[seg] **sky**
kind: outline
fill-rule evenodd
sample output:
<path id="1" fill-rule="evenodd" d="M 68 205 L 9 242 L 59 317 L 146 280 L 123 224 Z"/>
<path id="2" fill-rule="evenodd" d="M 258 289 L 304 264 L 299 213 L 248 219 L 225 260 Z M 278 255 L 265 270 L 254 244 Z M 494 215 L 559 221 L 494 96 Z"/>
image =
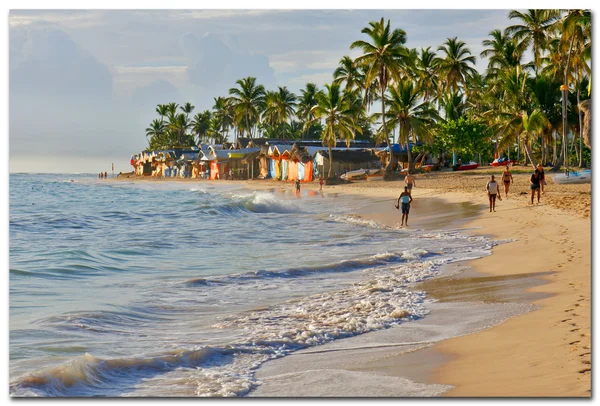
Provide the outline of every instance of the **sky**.
<path id="1" fill-rule="evenodd" d="M 225 96 L 238 79 L 252 75 L 269 90 L 282 85 L 297 93 L 308 81 L 320 85 L 331 82 L 333 72 L 344 55 L 356 57 L 359 51 L 348 48 L 353 41 L 368 38 L 360 32 L 369 22 L 383 17 L 390 20 L 393 28 L 401 28 L 407 32 L 407 46 L 413 48 L 432 46 L 434 50 L 450 37 L 462 39 L 477 58 L 476 68 L 483 73 L 488 62 L 479 57 L 483 41 L 493 29 L 502 29 L 513 23 L 508 18 L 508 10 L 322 10 L 226 9 L 225 10 L 10 10 L 8 17 L 9 39 L 9 172 L 35 172 L 94 173 L 111 170 L 111 163 L 115 163 L 115 172 L 130 171 L 129 157 L 147 147 L 145 129 L 156 116 L 155 108 L 158 103 L 193 103 L 195 113 L 212 108 L 216 96 Z"/>

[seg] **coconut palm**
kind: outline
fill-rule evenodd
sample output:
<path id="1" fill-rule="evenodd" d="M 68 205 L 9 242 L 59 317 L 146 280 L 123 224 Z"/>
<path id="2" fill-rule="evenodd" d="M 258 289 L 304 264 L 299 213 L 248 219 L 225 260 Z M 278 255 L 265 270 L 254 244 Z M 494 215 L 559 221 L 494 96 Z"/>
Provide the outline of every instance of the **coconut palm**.
<path id="1" fill-rule="evenodd" d="M 525 51 L 527 47 L 527 42 L 517 40 L 519 39 L 503 33 L 497 29 L 488 33 L 493 39 L 486 39 L 481 44 L 486 47 L 480 54 L 480 56 L 489 58 L 488 65 L 488 75 L 494 75 L 498 70 L 520 66 Z"/>
<path id="2" fill-rule="evenodd" d="M 277 92 L 267 92 L 265 98 L 265 108 L 263 112 L 263 121 L 274 127 L 288 122 L 296 114 L 294 109 L 297 104 L 297 99 L 294 93 L 290 92 L 285 86 L 283 87 L 279 86 Z"/>
<path id="3" fill-rule="evenodd" d="M 338 68 L 337 67 L 333 74 L 334 79 L 334 83 L 341 84 L 345 82 L 345 90 L 350 91 L 356 87 L 358 87 L 361 80 L 361 73 L 360 69 L 356 66 L 355 62 L 348 56 L 345 56 L 340 60 Z"/>
<path id="4" fill-rule="evenodd" d="M 520 138 L 524 146 L 525 151 L 530 162 L 534 169 L 536 168 L 530 145 L 530 141 L 534 138 L 548 125 L 548 121 L 541 111 L 536 109 L 530 114 L 523 112 L 506 120 L 502 132 L 503 136 L 500 140 L 499 144 L 502 148 L 515 142 L 515 136 Z"/>
<path id="5" fill-rule="evenodd" d="M 317 94 L 317 104 L 311 109 L 311 113 L 314 117 L 312 122 L 323 119 L 325 123 L 322 134 L 322 139 L 323 145 L 328 147 L 330 164 L 328 178 L 333 178 L 333 159 L 332 148 L 336 146 L 338 138 L 348 139 L 353 138 L 356 131 L 360 132 L 363 130 L 354 122 L 356 104 L 344 97 L 340 89 L 340 85 L 334 83 L 330 85 L 325 85 L 325 91 Z M 305 126 L 310 125 L 310 120 Z"/>
<path id="6" fill-rule="evenodd" d="M 531 46 L 532 51 L 534 58 L 533 62 L 536 73 L 540 70 L 543 51 L 547 49 L 547 42 L 549 29 L 559 16 L 557 10 L 530 9 L 525 12 L 521 12 L 516 10 L 509 11 L 509 19 L 515 19 L 520 20 L 521 24 L 512 25 L 505 29 L 505 33 L 514 37 L 519 40 L 523 40 L 527 47 Z"/>
<path id="7" fill-rule="evenodd" d="M 296 114 L 298 118 L 302 123 L 306 123 L 313 120 L 314 116 L 312 112 L 312 108 L 317 104 L 317 94 L 320 92 L 317 87 L 315 83 L 307 83 L 304 89 L 300 90 L 301 95 L 298 101 Z M 311 129 L 309 128 L 303 130 L 302 135 L 303 139 Z"/>
<path id="8" fill-rule="evenodd" d="M 442 81 L 442 85 L 446 91 L 451 92 L 459 91 L 462 86 L 463 90 L 468 79 L 478 73 L 474 68 L 476 58 L 472 56 L 470 51 L 466 46 L 465 42 L 454 37 L 447 40 L 443 45 L 438 47 L 438 50 L 444 53 L 443 57 L 437 57 L 438 74 Z"/>
<path id="9" fill-rule="evenodd" d="M 409 136 L 419 134 L 423 141 L 429 141 L 431 137 L 433 127 L 436 121 L 439 117 L 436 111 L 429 102 L 423 101 L 421 91 L 414 84 L 412 80 L 404 80 L 389 89 L 389 97 L 386 98 L 387 109 L 386 114 L 388 122 L 391 128 L 399 127 L 399 143 L 407 146 L 409 168 L 412 169 L 412 156 L 410 148 L 411 140 Z"/>
<path id="10" fill-rule="evenodd" d="M 435 102 L 438 96 L 437 91 L 439 87 L 439 81 L 436 54 L 430 50 L 431 46 L 426 48 L 421 48 L 420 53 L 417 57 L 416 62 L 416 68 L 415 72 L 417 77 L 417 86 L 422 90 L 422 96 L 425 101 L 430 101 Z"/>
<path id="11" fill-rule="evenodd" d="M 186 114 L 186 118 L 189 118 L 189 114 L 191 114 L 195 107 L 191 103 L 187 102 L 182 106 L 180 106 L 180 109 Z"/>
<path id="12" fill-rule="evenodd" d="M 174 115 L 171 120 L 166 127 L 171 130 L 176 137 L 177 145 L 182 146 L 186 144 L 190 143 L 190 141 L 187 137 L 187 131 L 191 125 L 188 119 L 184 113 Z M 192 145 L 194 140 L 191 140 Z"/>
<path id="13" fill-rule="evenodd" d="M 256 78 L 252 77 L 248 77 L 235 82 L 240 88 L 231 88 L 229 91 L 230 96 L 235 113 L 235 122 L 239 129 L 241 134 L 248 134 L 252 139 L 252 127 L 257 124 L 260 118 L 260 113 L 264 107 L 266 93 L 264 87 L 256 84 Z"/>
<path id="14" fill-rule="evenodd" d="M 158 106 L 157 104 L 156 111 L 159 116 L 162 119 L 159 121 L 164 122 L 164 117 L 167 117 L 168 113 L 168 109 L 167 105 L 163 104 L 159 104 Z"/>
<path id="15" fill-rule="evenodd" d="M 209 130 L 213 116 L 209 110 L 206 110 L 201 113 L 197 113 L 194 117 L 191 124 L 192 128 L 192 132 L 197 136 L 197 140 L 198 144 L 205 142 L 210 138 L 209 134 Z"/>
<path id="16" fill-rule="evenodd" d="M 385 92 L 391 80 L 399 80 L 401 75 L 406 73 L 406 68 L 409 61 L 409 53 L 405 46 L 406 40 L 406 32 L 401 29 L 390 30 L 390 20 L 385 23 L 383 18 L 379 21 L 373 21 L 360 32 L 369 36 L 371 42 L 361 40 L 353 42 L 349 48 L 354 49 L 361 49 L 363 54 L 355 59 L 355 63 L 359 66 L 368 67 L 365 78 L 365 87 L 369 86 L 373 81 L 378 80 L 381 104 L 382 131 L 391 149 L 392 143 L 387 130 L 385 118 Z M 394 164 L 395 158 L 393 154 L 385 170 L 388 179 Z"/>

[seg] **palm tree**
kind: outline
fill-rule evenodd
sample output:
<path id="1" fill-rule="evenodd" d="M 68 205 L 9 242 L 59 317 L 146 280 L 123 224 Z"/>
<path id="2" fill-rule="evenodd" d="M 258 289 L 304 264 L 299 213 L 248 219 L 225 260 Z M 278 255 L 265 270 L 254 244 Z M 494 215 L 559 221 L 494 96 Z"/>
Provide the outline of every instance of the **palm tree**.
<path id="1" fill-rule="evenodd" d="M 278 86 L 278 92 L 267 92 L 265 98 L 265 108 L 263 112 L 263 121 L 274 127 L 288 122 L 295 114 L 294 108 L 298 102 L 296 96 L 285 87 Z"/>
<path id="2" fill-rule="evenodd" d="M 313 121 L 324 119 L 325 123 L 322 135 L 322 139 L 323 145 L 328 147 L 329 155 L 329 167 L 328 178 L 333 178 L 333 159 L 332 148 L 335 147 L 338 138 L 354 138 L 355 131 L 362 132 L 361 128 L 355 124 L 354 120 L 355 110 L 354 112 L 355 104 L 342 96 L 339 84 L 325 85 L 326 91 L 317 94 L 317 104 L 311 109 L 311 113 L 314 117 Z M 308 121 L 305 126 L 310 125 L 312 121 Z"/>
<path id="3" fill-rule="evenodd" d="M 218 133 L 227 132 L 228 134 L 230 127 L 234 126 L 235 116 L 233 106 L 230 98 L 218 97 L 213 99 L 214 100 L 213 111 L 214 109 L 213 117 L 219 125 Z"/>
<path id="4" fill-rule="evenodd" d="M 312 112 L 312 108 L 317 104 L 317 96 L 320 91 L 319 91 L 315 83 L 306 83 L 305 89 L 301 89 L 301 95 L 298 101 L 296 114 L 299 120 L 304 123 L 310 122 L 315 118 Z M 302 131 L 302 139 L 310 129 L 308 129 Z"/>
<path id="5" fill-rule="evenodd" d="M 425 101 L 435 101 L 438 96 L 437 91 L 439 87 L 439 77 L 437 73 L 437 61 L 435 52 L 430 50 L 431 46 L 426 48 L 421 48 L 420 53 L 417 57 L 416 66 L 417 86 L 422 90 L 422 96 Z"/>
<path id="6" fill-rule="evenodd" d="M 501 146 L 514 142 L 514 136 L 517 135 L 523 143 L 525 151 L 530 162 L 534 169 L 536 168 L 533 157 L 530 145 L 531 140 L 548 125 L 547 119 L 542 112 L 536 109 L 530 114 L 523 112 L 520 114 L 507 121 L 502 131 L 504 135 L 499 142 Z"/>
<path id="7" fill-rule="evenodd" d="M 256 84 L 256 78 L 252 77 L 248 77 L 235 82 L 240 88 L 231 88 L 229 92 L 235 113 L 235 121 L 242 134 L 248 134 L 252 139 L 252 127 L 259 121 L 260 113 L 264 107 L 266 93 L 264 87 Z"/>
<path id="8" fill-rule="evenodd" d="M 438 75 L 442 79 L 443 85 L 446 91 L 455 92 L 460 90 L 462 86 L 464 88 L 468 79 L 478 73 L 474 68 L 476 58 L 472 56 L 470 51 L 466 46 L 465 42 L 458 40 L 456 38 L 448 38 L 443 45 L 438 47 L 438 50 L 443 52 L 446 55 L 437 59 Z"/>
<path id="9" fill-rule="evenodd" d="M 210 138 L 209 133 L 209 129 L 211 124 L 212 118 L 212 113 L 208 110 L 206 110 L 201 113 L 198 113 L 195 115 L 191 124 L 193 133 L 197 136 L 197 141 L 199 145 L 204 142 Z"/>
<path id="10" fill-rule="evenodd" d="M 177 137 L 177 142 L 179 146 L 183 146 L 185 142 L 189 144 L 190 140 L 186 140 L 186 133 L 190 126 L 190 123 L 185 114 L 180 114 L 174 115 L 173 120 L 169 121 L 168 127 Z"/>
<path id="11" fill-rule="evenodd" d="M 409 169 L 412 169 L 412 156 L 410 148 L 410 135 L 417 133 L 427 140 L 429 140 L 433 126 L 439 117 L 436 111 L 429 102 L 422 100 L 420 90 L 415 87 L 412 80 L 404 80 L 389 89 L 389 97 L 386 98 L 386 104 L 388 107 L 386 114 L 388 122 L 392 128 L 399 127 L 399 143 L 407 146 L 408 155 Z"/>
<path id="12" fill-rule="evenodd" d="M 480 56 L 489 58 L 487 71 L 488 75 L 494 75 L 499 70 L 520 66 L 525 51 L 527 47 L 527 41 L 520 41 L 515 37 L 502 33 L 499 29 L 495 29 L 488 34 L 493 38 L 482 41 L 482 45 L 486 47 L 480 54 Z"/>
<path id="13" fill-rule="evenodd" d="M 180 109 L 186 114 L 186 118 L 189 118 L 189 114 L 194 110 L 195 106 L 188 102 L 187 102 L 182 106 L 180 106 Z"/>
<path id="14" fill-rule="evenodd" d="M 368 27 L 363 28 L 362 33 L 367 34 L 370 38 L 372 43 L 361 40 L 353 42 L 350 47 L 352 49 L 360 48 L 364 54 L 356 58 L 355 63 L 363 66 L 368 67 L 365 79 L 365 87 L 368 87 L 373 81 L 377 80 L 379 85 L 381 105 L 382 130 L 391 151 L 392 143 L 387 131 L 385 117 L 385 92 L 391 80 L 398 80 L 402 73 L 406 73 L 406 67 L 409 57 L 408 51 L 404 45 L 406 42 L 406 32 L 401 29 L 390 30 L 390 20 L 385 23 L 383 17 L 379 22 L 375 21 L 370 22 Z M 394 164 L 395 158 L 393 154 L 386 168 L 386 173 L 388 180 Z"/>
<path id="15" fill-rule="evenodd" d="M 167 105 L 163 104 L 158 104 L 156 108 L 157 115 L 158 113 L 161 118 L 161 120 L 159 121 L 163 122 L 165 117 L 168 115 L 168 109 Z"/>
<path id="16" fill-rule="evenodd" d="M 357 67 L 354 61 L 348 56 L 344 56 L 340 61 L 338 68 L 337 67 L 333 74 L 334 79 L 334 83 L 342 84 L 344 82 L 346 83 L 345 90 L 350 91 L 356 87 L 357 87 L 361 80 L 361 72 Z"/>
<path id="17" fill-rule="evenodd" d="M 509 19 L 517 19 L 521 21 L 521 24 L 513 25 L 506 28 L 505 33 L 513 36 L 519 40 L 523 40 L 527 47 L 531 46 L 534 57 L 533 61 L 536 74 L 541 66 L 541 59 L 543 51 L 547 49 L 548 28 L 556 21 L 558 14 L 556 10 L 529 9 L 525 12 L 520 12 L 512 9 L 509 13 Z"/>

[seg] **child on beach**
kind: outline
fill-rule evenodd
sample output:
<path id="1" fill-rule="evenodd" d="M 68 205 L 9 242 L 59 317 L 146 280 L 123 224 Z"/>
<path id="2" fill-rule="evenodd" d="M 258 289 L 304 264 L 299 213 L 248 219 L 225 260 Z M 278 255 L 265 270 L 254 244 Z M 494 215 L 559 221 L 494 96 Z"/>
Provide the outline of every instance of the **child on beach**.
<path id="1" fill-rule="evenodd" d="M 514 180 L 512 174 L 509 169 L 508 164 L 506 167 L 505 165 L 505 170 L 502 175 L 504 185 L 505 197 L 507 197 L 509 190 L 510 184 L 515 181 Z"/>
<path id="2" fill-rule="evenodd" d="M 296 193 L 297 197 L 300 197 L 300 180 L 298 179 L 297 178 L 295 183 Z"/>
<path id="3" fill-rule="evenodd" d="M 401 193 L 395 206 L 396 209 L 400 209 L 400 201 L 402 205 L 401 209 L 402 215 L 402 219 L 401 226 L 408 226 L 407 222 L 410 209 L 410 205 L 413 199 L 409 190 L 406 185 L 403 192 Z"/>
<path id="4" fill-rule="evenodd" d="M 499 192 L 499 188 L 494 175 L 492 175 L 490 180 L 486 185 L 486 189 L 488 193 L 489 203 L 489 210 L 490 212 L 494 211 L 495 213 L 495 205 L 497 196 L 501 201 L 501 196 Z"/>

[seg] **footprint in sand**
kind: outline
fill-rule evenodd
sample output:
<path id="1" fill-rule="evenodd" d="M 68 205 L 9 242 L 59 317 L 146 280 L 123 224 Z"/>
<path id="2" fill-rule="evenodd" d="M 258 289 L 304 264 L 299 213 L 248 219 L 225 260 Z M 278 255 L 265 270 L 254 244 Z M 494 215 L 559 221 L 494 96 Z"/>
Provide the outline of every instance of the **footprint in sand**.
<path id="1" fill-rule="evenodd" d="M 570 341 L 569 345 L 573 345 L 580 342 L 579 340 L 571 342 Z"/>
<path id="2" fill-rule="evenodd" d="M 570 332 L 574 332 L 579 330 L 579 328 L 575 328 L 575 329 L 570 330 Z"/>

